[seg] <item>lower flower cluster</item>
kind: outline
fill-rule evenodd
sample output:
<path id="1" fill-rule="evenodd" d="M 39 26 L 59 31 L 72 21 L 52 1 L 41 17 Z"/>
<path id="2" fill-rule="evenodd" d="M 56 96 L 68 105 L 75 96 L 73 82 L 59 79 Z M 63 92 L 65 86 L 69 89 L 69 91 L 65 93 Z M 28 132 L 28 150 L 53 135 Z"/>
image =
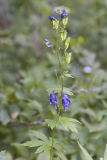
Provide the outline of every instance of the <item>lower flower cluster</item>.
<path id="1" fill-rule="evenodd" d="M 70 99 L 69 98 L 66 94 L 63 94 L 62 99 L 62 103 L 65 113 L 67 111 L 66 108 L 67 107 L 69 107 L 71 103 Z M 54 93 L 50 93 L 49 102 L 49 103 L 55 107 L 56 110 L 57 108 L 57 98 L 55 94 Z"/>

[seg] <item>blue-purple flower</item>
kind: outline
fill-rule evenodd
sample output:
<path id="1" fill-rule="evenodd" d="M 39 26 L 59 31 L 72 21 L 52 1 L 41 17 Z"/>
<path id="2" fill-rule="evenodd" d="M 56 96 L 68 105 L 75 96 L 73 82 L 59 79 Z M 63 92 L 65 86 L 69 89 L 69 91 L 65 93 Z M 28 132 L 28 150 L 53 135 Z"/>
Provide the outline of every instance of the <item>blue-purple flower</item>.
<path id="1" fill-rule="evenodd" d="M 55 94 L 53 93 L 51 93 L 49 99 L 49 103 L 55 107 L 56 110 L 57 108 L 57 98 Z"/>
<path id="2" fill-rule="evenodd" d="M 91 67 L 87 66 L 83 68 L 83 71 L 86 73 L 91 73 L 92 69 Z"/>
<path id="3" fill-rule="evenodd" d="M 71 102 L 67 95 L 65 94 L 63 94 L 62 99 L 62 104 L 66 113 L 66 110 L 67 112 L 66 107 L 69 107 L 71 103 Z"/>
<path id="4" fill-rule="evenodd" d="M 68 15 L 65 9 L 63 9 L 62 12 L 61 17 L 60 15 L 62 21 L 63 18 L 64 19 L 67 15 L 68 17 Z"/>
<path id="5" fill-rule="evenodd" d="M 49 18 L 51 21 L 55 21 L 57 19 L 53 16 L 49 16 Z"/>
<path id="6" fill-rule="evenodd" d="M 44 40 L 47 47 L 51 47 L 52 46 L 51 42 L 47 39 L 45 38 Z"/>

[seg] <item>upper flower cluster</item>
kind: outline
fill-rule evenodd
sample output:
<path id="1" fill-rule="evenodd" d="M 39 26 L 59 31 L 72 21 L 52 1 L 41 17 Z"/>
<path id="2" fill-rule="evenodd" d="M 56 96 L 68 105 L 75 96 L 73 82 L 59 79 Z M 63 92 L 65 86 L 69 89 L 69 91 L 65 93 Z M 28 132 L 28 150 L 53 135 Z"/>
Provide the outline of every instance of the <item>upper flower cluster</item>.
<path id="1" fill-rule="evenodd" d="M 63 20 L 63 24 L 66 25 L 68 20 L 66 17 L 68 16 L 68 15 L 65 9 L 64 9 L 61 11 L 56 13 L 60 15 L 61 20 Z M 52 15 L 50 15 L 49 18 L 53 23 L 53 27 L 54 29 L 58 29 L 59 23 L 59 21 Z M 47 47 L 52 47 L 52 46 L 51 42 L 47 39 L 45 38 L 44 40 Z"/>
<path id="2" fill-rule="evenodd" d="M 62 99 L 62 104 L 65 111 L 66 113 L 66 110 L 67 112 L 66 107 L 69 107 L 71 103 L 70 99 L 69 98 L 66 94 L 63 94 Z M 49 99 L 49 103 L 55 107 L 56 110 L 57 108 L 57 98 L 55 94 L 53 93 L 51 93 Z"/>
<path id="3" fill-rule="evenodd" d="M 63 9 L 62 12 L 57 12 L 55 13 L 60 14 L 61 20 L 67 17 L 68 15 L 65 9 Z M 52 21 L 58 20 L 52 15 L 48 17 L 50 18 L 49 19 Z"/>

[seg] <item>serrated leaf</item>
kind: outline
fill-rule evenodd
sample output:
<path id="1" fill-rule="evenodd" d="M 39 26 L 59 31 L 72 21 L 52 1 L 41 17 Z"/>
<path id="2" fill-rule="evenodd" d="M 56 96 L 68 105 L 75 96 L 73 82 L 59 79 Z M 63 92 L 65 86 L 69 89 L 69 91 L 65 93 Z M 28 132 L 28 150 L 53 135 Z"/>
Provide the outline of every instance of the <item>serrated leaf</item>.
<path id="1" fill-rule="evenodd" d="M 46 90 L 50 93 L 54 91 L 54 93 L 60 93 L 60 89 L 57 87 L 52 87 L 54 88 L 50 88 Z M 72 94 L 73 96 L 72 90 L 69 88 L 64 87 L 63 90 L 64 93 L 71 96 Z"/>
<path id="2" fill-rule="evenodd" d="M 64 77 L 74 78 L 67 72 L 69 71 L 64 71 L 61 76 Z"/>
<path id="3" fill-rule="evenodd" d="M 38 148 L 35 153 L 48 152 L 49 151 L 51 146 L 49 145 L 43 145 L 39 147 Z"/>
<path id="4" fill-rule="evenodd" d="M 87 160 L 93 160 L 89 154 L 86 150 L 86 149 L 82 147 L 80 143 L 78 143 L 78 144 L 84 155 L 86 159 Z"/>
<path id="5" fill-rule="evenodd" d="M 106 147 L 104 155 L 104 160 L 107 160 L 107 145 L 106 143 Z"/>
<path id="6" fill-rule="evenodd" d="M 59 122 L 65 129 L 70 130 L 73 132 L 78 133 L 78 130 L 77 129 L 80 124 L 80 122 L 75 119 L 66 117 L 61 117 L 60 115 L 59 120 Z"/>
<path id="7" fill-rule="evenodd" d="M 31 130 L 30 133 L 34 136 L 35 136 L 40 139 L 44 141 L 48 141 L 48 139 L 43 133 L 33 130 Z"/>
<path id="8" fill-rule="evenodd" d="M 53 127 L 54 129 L 57 125 L 56 121 L 48 119 L 45 120 L 45 121 L 52 130 L 53 130 Z"/>
<path id="9" fill-rule="evenodd" d="M 74 77 L 70 74 L 68 73 L 64 76 L 71 78 L 72 78 Z"/>
<path id="10" fill-rule="evenodd" d="M 35 140 L 29 141 L 21 145 L 24 145 L 22 146 L 34 147 L 38 147 L 37 151 L 34 153 L 37 153 L 46 152 L 50 150 L 51 142 L 45 135 L 37 131 L 31 130 L 31 134 L 34 136 L 35 136 L 41 140 Z"/>
<path id="11" fill-rule="evenodd" d="M 27 141 L 27 142 L 22 144 L 23 146 L 34 147 L 40 146 L 44 144 L 44 142 L 40 140 L 35 140 L 31 141 Z"/>
<path id="12" fill-rule="evenodd" d="M 69 88 L 64 87 L 63 90 L 64 93 L 71 96 L 72 94 L 73 96 L 72 90 Z"/>
<path id="13" fill-rule="evenodd" d="M 54 91 L 54 93 L 59 93 L 60 91 L 58 87 L 51 87 L 53 88 L 49 88 L 48 87 L 47 92 L 50 93 Z"/>

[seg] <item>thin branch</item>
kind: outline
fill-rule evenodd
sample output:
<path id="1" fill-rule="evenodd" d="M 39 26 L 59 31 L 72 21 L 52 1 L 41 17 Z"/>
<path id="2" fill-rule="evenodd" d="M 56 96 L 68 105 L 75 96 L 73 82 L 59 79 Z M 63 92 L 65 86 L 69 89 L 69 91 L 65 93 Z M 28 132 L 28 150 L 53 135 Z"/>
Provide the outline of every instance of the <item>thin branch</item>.
<path id="1" fill-rule="evenodd" d="M 9 122 L 7 125 L 14 127 L 30 127 L 38 125 L 42 125 L 40 124 L 44 125 L 45 123 L 41 120 L 36 120 L 38 121 L 30 122 Z"/>

